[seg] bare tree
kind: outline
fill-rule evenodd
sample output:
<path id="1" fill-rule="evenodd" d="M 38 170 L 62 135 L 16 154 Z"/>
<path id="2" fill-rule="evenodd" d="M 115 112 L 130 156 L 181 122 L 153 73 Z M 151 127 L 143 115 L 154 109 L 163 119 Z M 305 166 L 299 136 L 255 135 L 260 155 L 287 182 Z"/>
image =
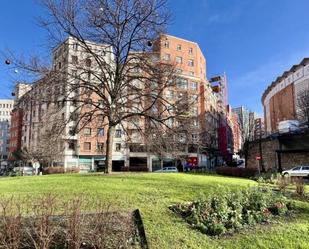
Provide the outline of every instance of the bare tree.
<path id="1" fill-rule="evenodd" d="M 98 125 L 107 127 L 106 148 L 106 174 L 112 171 L 112 153 L 113 139 L 116 126 L 126 127 L 128 120 L 135 117 L 143 118 L 156 123 L 164 124 L 169 117 L 167 110 L 170 104 L 163 96 L 164 89 L 173 84 L 173 65 L 161 63 L 158 54 L 150 52 L 154 42 L 164 30 L 165 26 L 169 20 L 170 16 L 167 6 L 167 0 L 40 0 L 48 15 L 39 19 L 40 23 L 48 32 L 50 41 L 57 45 L 67 37 L 71 37 L 73 42 L 62 49 L 67 49 L 73 45 L 75 49 L 83 52 L 83 58 L 66 58 L 62 61 L 54 59 L 51 68 L 45 62 L 34 57 L 27 62 L 12 57 L 14 65 L 32 73 L 54 87 L 50 92 L 50 98 L 45 98 L 45 102 L 51 102 L 64 101 L 75 107 L 70 116 L 65 118 L 66 122 L 76 121 L 73 130 L 77 133 L 88 125 Z M 140 87 L 135 87 L 135 82 L 139 82 Z M 58 51 L 56 47 L 54 51 L 56 57 Z M 158 108 L 156 112 L 152 111 L 156 107 Z M 97 44 L 102 45 L 99 49 Z"/>
<path id="2" fill-rule="evenodd" d="M 309 88 L 303 90 L 299 95 L 297 99 L 297 108 L 298 112 L 297 114 L 300 120 L 301 120 L 308 123 L 306 124 L 309 124 Z"/>

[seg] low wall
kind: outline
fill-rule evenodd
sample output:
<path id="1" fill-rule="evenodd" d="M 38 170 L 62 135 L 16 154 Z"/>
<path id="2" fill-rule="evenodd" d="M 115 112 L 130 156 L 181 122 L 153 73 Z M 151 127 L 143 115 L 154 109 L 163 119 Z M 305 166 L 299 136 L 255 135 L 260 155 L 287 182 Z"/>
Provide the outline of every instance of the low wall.
<path id="1" fill-rule="evenodd" d="M 287 148 L 285 142 L 279 141 L 279 139 L 262 139 L 261 142 L 263 164 L 266 171 L 277 171 L 279 168 L 278 152 L 276 151 L 281 151 L 280 155 L 281 159 L 281 169 L 284 170 L 290 169 L 298 165 L 309 165 L 309 152 L 307 148 L 308 147 L 300 148 L 301 140 L 308 139 L 305 137 L 300 138 L 300 140 L 295 141 L 295 146 L 298 146 L 297 148 Z M 249 146 L 247 162 L 247 167 L 252 168 L 259 167 L 259 163 L 255 158 L 260 155 L 260 151 L 259 146 L 260 141 L 258 140 L 250 143 Z M 292 139 L 288 141 L 292 142 Z M 290 153 L 289 149 L 292 151 Z"/>

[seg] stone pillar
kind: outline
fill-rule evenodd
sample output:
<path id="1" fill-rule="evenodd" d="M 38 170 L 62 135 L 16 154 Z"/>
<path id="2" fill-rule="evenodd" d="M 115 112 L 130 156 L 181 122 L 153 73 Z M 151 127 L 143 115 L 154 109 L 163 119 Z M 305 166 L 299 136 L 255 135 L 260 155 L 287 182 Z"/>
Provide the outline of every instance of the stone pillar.
<path id="1" fill-rule="evenodd" d="M 152 156 L 147 155 L 147 163 L 148 171 L 151 172 L 152 172 Z"/>

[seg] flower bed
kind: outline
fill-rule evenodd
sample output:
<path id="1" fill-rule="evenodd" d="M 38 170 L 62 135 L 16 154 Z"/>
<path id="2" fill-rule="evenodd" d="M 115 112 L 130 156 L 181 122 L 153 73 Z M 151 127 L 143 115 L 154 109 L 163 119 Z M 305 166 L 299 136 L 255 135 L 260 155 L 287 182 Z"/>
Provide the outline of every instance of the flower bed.
<path id="1" fill-rule="evenodd" d="M 230 191 L 220 191 L 220 194 L 211 197 L 206 199 L 199 199 L 199 200 L 187 203 L 183 203 L 170 206 L 171 210 L 180 215 L 193 227 L 208 235 L 213 236 L 236 231 L 246 226 L 251 226 L 259 223 L 268 222 L 276 216 L 282 216 L 287 214 L 291 208 L 291 204 L 284 196 L 279 193 L 275 193 L 266 188 L 252 188 L 250 189 L 232 192 Z"/>

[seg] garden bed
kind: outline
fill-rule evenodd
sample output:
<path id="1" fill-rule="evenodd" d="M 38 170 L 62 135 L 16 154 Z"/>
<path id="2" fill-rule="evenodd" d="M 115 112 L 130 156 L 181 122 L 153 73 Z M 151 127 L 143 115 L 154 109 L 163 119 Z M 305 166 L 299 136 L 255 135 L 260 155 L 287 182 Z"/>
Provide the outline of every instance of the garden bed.
<path id="1" fill-rule="evenodd" d="M 0 208 L 0 248 L 21 249 L 34 249 L 38 248 L 47 249 L 63 249 L 67 248 L 74 249 L 90 249 L 113 248 L 147 248 L 145 234 L 142 230 L 141 219 L 137 210 L 133 212 L 122 212 L 112 211 L 107 205 L 97 205 L 101 208 L 97 208 L 95 213 L 86 213 L 81 211 L 87 205 L 78 199 L 66 201 L 60 201 L 51 196 L 45 196 L 30 205 L 22 200 L 8 199 L 1 199 Z"/>
<path id="2" fill-rule="evenodd" d="M 203 233 L 210 236 L 214 236 L 233 233 L 247 227 L 251 227 L 258 224 L 267 224 L 280 217 L 285 217 L 289 215 L 294 207 L 290 201 L 280 193 L 274 192 L 267 188 L 250 188 L 250 189 L 234 191 L 223 191 L 219 194 L 208 198 L 202 198 L 198 200 L 190 202 L 177 204 L 170 206 L 171 210 L 179 215 L 193 228 L 197 229 Z"/>

